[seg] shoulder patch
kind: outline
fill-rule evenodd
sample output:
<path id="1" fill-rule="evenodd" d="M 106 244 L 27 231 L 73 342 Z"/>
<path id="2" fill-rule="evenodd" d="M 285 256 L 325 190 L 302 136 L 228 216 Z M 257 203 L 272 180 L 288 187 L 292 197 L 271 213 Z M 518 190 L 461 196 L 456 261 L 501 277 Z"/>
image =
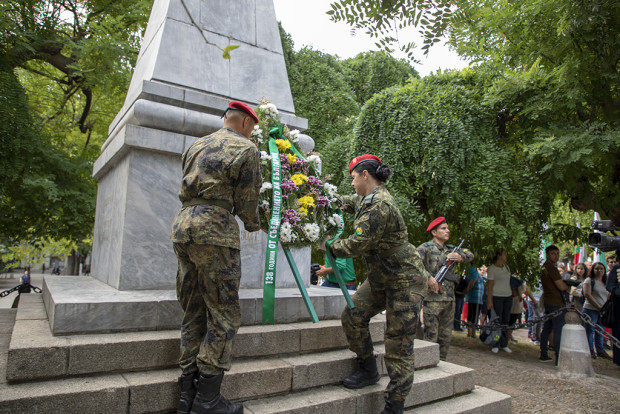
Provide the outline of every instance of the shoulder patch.
<path id="1" fill-rule="evenodd" d="M 357 227 L 356 230 L 356 234 L 360 235 L 364 232 L 363 231 L 361 227 Z"/>

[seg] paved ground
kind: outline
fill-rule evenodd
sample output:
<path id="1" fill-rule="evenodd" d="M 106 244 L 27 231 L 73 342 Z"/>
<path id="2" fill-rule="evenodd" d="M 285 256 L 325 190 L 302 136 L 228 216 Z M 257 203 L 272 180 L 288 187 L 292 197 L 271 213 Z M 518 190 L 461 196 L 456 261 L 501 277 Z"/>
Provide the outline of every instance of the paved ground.
<path id="1" fill-rule="evenodd" d="M 620 413 L 620 367 L 615 365 L 610 361 L 599 359 L 592 361 L 596 376 L 583 379 L 561 377 L 553 363 L 542 363 L 538 361 L 540 347 L 529 344 L 526 328 L 515 332 L 515 337 L 520 343 L 508 345 L 514 351 L 511 355 L 501 351 L 497 354 L 492 353 L 489 346 L 485 345 L 477 338 L 468 338 L 465 333 L 454 333 L 448 361 L 475 369 L 475 384 L 493 389 L 511 395 L 513 413 Z"/>

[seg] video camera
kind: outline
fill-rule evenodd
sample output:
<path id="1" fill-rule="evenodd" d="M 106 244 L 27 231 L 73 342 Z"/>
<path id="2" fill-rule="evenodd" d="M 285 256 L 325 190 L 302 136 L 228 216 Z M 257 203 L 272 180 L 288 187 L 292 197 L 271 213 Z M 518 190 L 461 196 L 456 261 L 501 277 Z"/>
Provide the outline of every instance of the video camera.
<path id="1" fill-rule="evenodd" d="M 594 220 L 591 225 L 592 229 L 604 232 L 611 232 L 614 236 L 610 236 L 603 233 L 590 233 L 588 237 L 588 245 L 593 248 L 597 248 L 605 252 L 620 249 L 620 239 L 615 232 L 616 230 L 620 231 L 620 227 L 614 225 L 611 220 Z"/>

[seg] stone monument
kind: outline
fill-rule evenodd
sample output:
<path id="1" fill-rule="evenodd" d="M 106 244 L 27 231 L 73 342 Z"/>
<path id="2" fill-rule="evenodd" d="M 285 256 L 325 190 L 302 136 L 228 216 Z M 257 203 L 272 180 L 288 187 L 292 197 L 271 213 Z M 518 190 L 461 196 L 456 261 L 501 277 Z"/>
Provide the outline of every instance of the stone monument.
<path id="1" fill-rule="evenodd" d="M 306 129 L 308 120 L 295 116 L 294 108 L 273 4 L 271 0 L 155 0 L 129 89 L 123 106 L 109 128 L 109 137 L 103 145 L 101 155 L 94 164 L 93 173 L 99 182 L 92 259 L 91 277 L 70 277 L 46 278 L 45 303 L 53 332 L 57 334 L 81 332 L 171 328 L 179 324 L 180 312 L 174 290 L 177 263 L 169 237 L 173 216 L 181 205 L 177 195 L 182 176 L 180 156 L 195 140 L 219 129 L 223 123 L 221 115 L 232 98 L 255 106 L 264 97 L 279 107 L 281 121 L 293 129 Z M 261 293 L 266 237 L 264 232 L 251 233 L 241 230 L 242 273 L 240 297 L 251 298 L 253 302 L 241 305 L 245 323 L 259 323 Z M 280 248 L 276 288 L 285 288 L 276 295 L 292 295 L 293 302 L 301 302 L 292 275 Z M 309 283 L 310 248 L 293 251 L 300 273 L 306 275 Z M 337 300 L 326 314 L 324 303 L 314 297 L 318 316 L 336 317 L 344 301 Z M 232 59 L 223 59 L 222 49 L 230 45 L 240 45 L 231 53 Z M 294 313 L 301 317 L 305 310 L 302 303 L 299 311 L 289 309 L 288 322 Z M 283 308 L 297 308 L 290 301 Z"/>

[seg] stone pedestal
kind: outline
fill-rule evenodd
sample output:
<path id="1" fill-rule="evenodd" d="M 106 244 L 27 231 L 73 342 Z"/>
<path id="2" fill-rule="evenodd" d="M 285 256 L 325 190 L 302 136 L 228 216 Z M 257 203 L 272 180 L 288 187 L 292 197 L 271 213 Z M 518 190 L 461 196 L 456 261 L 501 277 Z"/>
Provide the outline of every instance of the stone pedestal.
<path id="1" fill-rule="evenodd" d="M 231 99 L 243 101 L 255 107 L 263 97 L 279 107 L 281 120 L 292 129 L 305 130 L 308 120 L 295 116 L 274 8 L 271 0 L 238 0 L 234 2 L 217 0 L 155 0 L 127 96 L 123 106 L 109 128 L 109 137 L 102 147 L 101 155 L 94 165 L 93 174 L 99 181 L 91 270 L 92 278 L 112 288 L 107 294 L 126 301 L 148 303 L 130 311 L 134 315 L 161 301 L 161 296 L 174 297 L 177 263 L 170 240 L 171 223 L 176 212 L 181 206 L 177 196 L 182 176 L 181 155 L 195 140 L 222 127 L 221 116 Z M 74 284 L 47 283 L 46 305 L 50 313 L 58 303 L 80 302 L 79 313 L 55 312 L 55 324 L 75 333 L 70 324 L 82 325 L 79 319 L 98 320 L 97 312 L 109 312 L 95 299 L 89 307 L 82 299 L 90 296 L 82 282 Z M 263 232 L 251 233 L 242 231 L 242 289 L 260 289 L 262 285 L 266 239 Z M 280 249 L 276 282 L 277 288 L 296 288 L 295 283 L 284 256 Z M 307 286 L 310 274 L 310 248 L 292 252 Z M 229 45 L 238 45 L 228 61 L 222 57 L 222 49 Z M 299 307 L 305 311 L 303 302 L 299 299 Z"/>
<path id="2" fill-rule="evenodd" d="M 566 323 L 563 327 L 560 348 L 560 352 L 558 364 L 559 373 L 562 375 L 577 377 L 590 377 L 594 375 L 585 328 L 580 323 L 580 319 L 575 311 L 567 311 L 565 317 Z"/>

